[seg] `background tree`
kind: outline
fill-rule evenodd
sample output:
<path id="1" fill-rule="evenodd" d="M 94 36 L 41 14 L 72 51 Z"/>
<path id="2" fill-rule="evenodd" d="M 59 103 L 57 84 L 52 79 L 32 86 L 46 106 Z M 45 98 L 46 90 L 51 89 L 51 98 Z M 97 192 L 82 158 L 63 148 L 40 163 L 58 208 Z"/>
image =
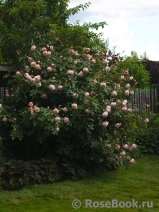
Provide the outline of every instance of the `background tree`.
<path id="1" fill-rule="evenodd" d="M 4 59 L 9 64 L 14 65 L 20 67 L 20 61 L 18 61 L 18 54 L 25 54 L 29 51 L 30 45 L 35 43 L 37 44 L 42 42 L 42 35 L 47 37 L 47 34 L 50 30 L 50 24 L 55 24 L 59 27 L 63 27 L 67 25 L 67 21 L 69 17 L 77 12 L 81 9 L 87 8 L 90 3 L 85 3 L 87 4 L 76 6 L 78 7 L 68 9 L 69 0 L 20 0 L 22 1 L 16 0 L 9 0 L 3 1 L 1 0 L 0 3 L 0 36 L 2 39 L 2 51 Z"/>

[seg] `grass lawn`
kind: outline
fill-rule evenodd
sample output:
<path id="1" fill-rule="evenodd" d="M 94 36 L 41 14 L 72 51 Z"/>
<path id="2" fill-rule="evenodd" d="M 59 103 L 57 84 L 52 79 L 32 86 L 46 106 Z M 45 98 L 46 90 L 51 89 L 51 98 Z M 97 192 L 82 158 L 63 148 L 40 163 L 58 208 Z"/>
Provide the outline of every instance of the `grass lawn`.
<path id="1" fill-rule="evenodd" d="M 82 212 L 99 211 L 132 212 L 159 212 L 159 155 L 144 155 L 139 159 L 135 165 L 131 165 L 127 170 L 123 167 L 115 171 L 101 171 L 98 175 L 79 181 L 68 181 L 62 182 L 46 185 L 38 185 L 27 187 L 22 190 L 18 191 L 0 191 L 0 211 L 5 212 L 58 212 L 77 211 Z M 132 202 L 132 198 L 138 201 L 138 206 L 144 201 L 153 202 L 153 208 L 147 208 L 147 206 L 138 208 L 105 208 L 97 208 L 97 203 L 94 203 L 95 208 L 85 207 L 85 199 L 89 199 L 93 201 L 103 202 L 111 201 L 116 198 L 119 202 L 122 201 L 128 201 Z M 75 199 L 79 199 L 83 205 L 78 209 L 74 209 L 72 206 L 72 201 Z"/>

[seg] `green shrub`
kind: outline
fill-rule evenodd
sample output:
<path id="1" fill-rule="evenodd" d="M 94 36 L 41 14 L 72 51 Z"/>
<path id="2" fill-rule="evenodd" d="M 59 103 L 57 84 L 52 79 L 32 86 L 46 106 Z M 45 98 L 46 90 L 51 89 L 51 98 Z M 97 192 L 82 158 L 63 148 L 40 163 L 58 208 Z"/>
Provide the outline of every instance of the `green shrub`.
<path id="1" fill-rule="evenodd" d="M 143 114 L 140 116 L 136 114 L 132 114 L 131 117 L 131 118 L 133 121 L 133 123 L 129 133 L 130 134 L 135 138 L 135 142 L 143 153 L 150 153 L 154 154 L 154 153 L 158 154 L 159 152 L 159 114 L 154 113 L 150 113 L 148 116 L 148 123 L 143 124 L 143 117 L 145 120 L 147 116 L 146 115 L 144 111 Z"/>
<path id="2" fill-rule="evenodd" d="M 60 159 L 62 156 L 75 166 L 78 164 L 82 167 L 98 164 L 101 159 L 109 166 L 112 162 L 114 158 L 119 158 L 118 165 L 129 163 L 131 156 L 130 150 L 124 148 L 125 143 L 129 142 L 129 146 L 135 142 L 122 139 L 132 121 L 127 122 L 124 117 L 128 117 L 132 110 L 127 103 L 133 94 L 133 90 L 136 86 L 135 79 L 132 78 L 127 70 L 118 69 L 118 62 L 121 58 L 111 54 L 106 54 L 102 51 L 91 52 L 91 48 L 81 47 L 77 52 L 73 47 L 67 48 L 63 44 L 63 49 L 53 45 L 58 39 L 55 34 L 50 43 L 45 46 L 38 46 L 32 45 L 30 55 L 26 56 L 21 55 L 19 56 L 24 68 L 9 80 L 9 86 L 15 85 L 10 90 L 6 90 L 6 96 L 8 99 L 8 106 L 0 108 L 1 130 L 1 135 L 4 140 L 4 146 L 8 148 L 7 144 L 12 145 L 10 140 L 15 140 L 15 146 L 12 150 L 13 154 L 17 150 L 19 141 L 26 146 L 27 141 L 34 143 L 41 142 L 41 151 L 48 148 L 51 157 Z M 40 157 L 35 154 L 35 160 Z M 125 79 L 120 79 L 122 74 Z M 34 158 L 23 158 L 29 160 Z M 114 74 L 116 78 L 114 82 Z"/>
<path id="3" fill-rule="evenodd" d="M 0 170 L 1 182 L 2 187 L 6 189 L 17 189 L 21 188 L 26 185 L 38 183 L 46 183 L 53 182 L 61 180 L 62 176 L 62 173 L 60 173 L 60 170 L 56 163 L 51 160 L 44 158 L 46 159 L 41 158 L 43 159 L 32 161 L 25 161 L 25 162 L 21 160 L 9 160 L 3 159 Z"/>

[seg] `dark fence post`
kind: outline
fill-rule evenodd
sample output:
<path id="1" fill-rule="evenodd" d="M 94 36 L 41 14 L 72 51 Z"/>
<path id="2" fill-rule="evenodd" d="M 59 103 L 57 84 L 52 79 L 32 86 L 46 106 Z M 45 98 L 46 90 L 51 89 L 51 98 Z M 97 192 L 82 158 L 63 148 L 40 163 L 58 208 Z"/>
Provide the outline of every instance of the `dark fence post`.
<path id="1" fill-rule="evenodd" d="M 6 105 L 5 96 L 5 89 L 9 89 L 3 84 L 2 86 L 2 80 L 1 80 L 3 76 L 10 72 L 14 73 L 13 74 L 17 71 L 19 70 L 15 67 L 5 66 L 0 66 L 0 101 L 4 102 Z"/>

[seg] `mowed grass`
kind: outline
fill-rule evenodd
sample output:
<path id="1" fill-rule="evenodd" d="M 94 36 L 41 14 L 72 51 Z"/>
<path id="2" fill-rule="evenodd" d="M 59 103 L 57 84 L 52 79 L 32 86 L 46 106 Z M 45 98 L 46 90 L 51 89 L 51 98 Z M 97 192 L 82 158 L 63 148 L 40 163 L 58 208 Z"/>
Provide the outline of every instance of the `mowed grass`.
<path id="1" fill-rule="evenodd" d="M 144 155 L 139 159 L 138 159 L 136 164 L 129 166 L 128 171 L 123 167 L 115 171 L 111 171 L 101 170 L 96 176 L 92 176 L 82 180 L 78 181 L 68 181 L 51 184 L 43 185 L 38 185 L 27 187 L 19 191 L 0 191 L 0 211 L 3 212 L 59 212 L 76 211 L 83 212 L 98 211 L 131 212 L 159 212 L 159 155 Z M 93 202 L 96 201 L 100 202 L 101 201 L 112 201 L 112 199 L 116 199 L 120 202 L 121 201 L 128 201 L 132 202 L 132 198 L 138 201 L 138 206 L 144 201 L 153 202 L 153 208 L 147 208 L 147 206 L 138 208 L 119 208 L 99 208 L 96 202 L 93 208 L 85 207 L 85 199 L 89 199 Z M 72 206 L 72 201 L 76 199 L 80 200 L 82 204 L 79 209 L 74 209 Z"/>

